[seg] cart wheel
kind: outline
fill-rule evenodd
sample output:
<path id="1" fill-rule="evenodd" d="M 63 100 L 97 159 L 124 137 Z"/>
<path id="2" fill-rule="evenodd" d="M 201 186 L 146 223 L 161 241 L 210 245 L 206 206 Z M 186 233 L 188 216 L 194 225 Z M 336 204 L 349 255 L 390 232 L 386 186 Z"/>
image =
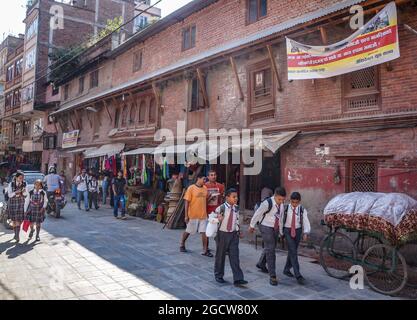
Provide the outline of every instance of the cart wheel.
<path id="1" fill-rule="evenodd" d="M 325 237 L 321 244 L 320 251 L 320 262 L 327 274 L 334 278 L 343 279 L 350 276 L 349 270 L 353 265 L 357 264 L 356 257 L 357 256 L 355 247 L 351 239 L 346 235 L 338 231 L 336 231 Z"/>
<path id="2" fill-rule="evenodd" d="M 389 295 L 394 295 L 403 289 L 407 282 L 407 267 L 405 259 L 399 251 L 394 247 L 382 244 L 377 244 L 367 250 L 363 258 L 362 263 L 367 280 L 372 289 L 378 292 Z"/>

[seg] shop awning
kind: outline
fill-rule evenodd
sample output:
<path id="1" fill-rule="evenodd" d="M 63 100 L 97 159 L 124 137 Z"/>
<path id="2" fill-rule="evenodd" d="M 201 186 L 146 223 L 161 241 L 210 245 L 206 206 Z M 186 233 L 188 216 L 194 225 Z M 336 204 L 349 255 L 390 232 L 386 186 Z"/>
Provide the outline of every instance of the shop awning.
<path id="1" fill-rule="evenodd" d="M 67 153 L 79 153 L 93 150 L 94 149 L 98 149 L 94 147 L 90 147 L 88 148 L 80 148 L 72 150 L 67 151 L 66 149 L 65 152 Z"/>
<path id="2" fill-rule="evenodd" d="M 265 135 L 259 138 L 253 137 L 249 139 L 242 139 L 240 144 L 232 144 L 231 148 L 233 152 L 249 148 L 262 149 L 266 151 L 268 150 L 274 153 L 296 136 L 300 131 L 290 131 L 288 132 L 282 132 L 277 134 L 271 135 Z"/>
<path id="3" fill-rule="evenodd" d="M 91 158 L 93 158 L 105 156 L 112 156 L 118 154 L 124 149 L 125 145 L 124 143 L 117 143 L 115 144 L 109 144 L 101 146 L 101 147 L 86 151 L 84 154 L 86 159 Z"/>
<path id="4" fill-rule="evenodd" d="M 143 147 L 145 148 L 140 148 L 136 149 L 126 152 L 123 153 L 123 155 L 128 156 L 134 155 L 149 154 L 153 154 L 155 150 L 155 148 L 151 147 Z"/>

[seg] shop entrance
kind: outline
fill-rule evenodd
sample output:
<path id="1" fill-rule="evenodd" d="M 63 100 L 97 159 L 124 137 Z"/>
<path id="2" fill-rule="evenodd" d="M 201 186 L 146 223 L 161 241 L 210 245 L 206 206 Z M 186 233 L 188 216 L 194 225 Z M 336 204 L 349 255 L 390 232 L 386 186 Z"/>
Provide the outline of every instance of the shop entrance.
<path id="1" fill-rule="evenodd" d="M 281 186 L 281 168 L 280 153 L 279 151 L 274 154 L 270 152 L 264 152 L 263 157 L 262 170 L 260 174 L 255 176 L 247 176 L 244 180 L 246 184 L 246 188 L 245 197 L 246 198 L 245 205 L 246 209 L 253 210 L 256 203 L 261 201 L 261 191 L 264 187 L 268 187 L 269 189 L 273 190 L 277 187 Z"/>

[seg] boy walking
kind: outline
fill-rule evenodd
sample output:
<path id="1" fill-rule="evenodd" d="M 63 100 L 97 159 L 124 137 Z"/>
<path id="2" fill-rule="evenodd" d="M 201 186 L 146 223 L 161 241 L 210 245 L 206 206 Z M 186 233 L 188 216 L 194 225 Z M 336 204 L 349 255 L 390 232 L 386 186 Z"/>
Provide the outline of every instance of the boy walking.
<path id="1" fill-rule="evenodd" d="M 241 286 L 249 283 L 244 278 L 243 272 L 240 267 L 239 254 L 239 239 L 240 235 L 239 226 L 239 209 L 237 205 L 238 197 L 236 189 L 230 189 L 226 191 L 226 202 L 215 209 L 220 225 L 215 239 L 216 243 L 216 251 L 214 272 L 216 281 L 220 283 L 225 283 L 225 280 L 223 279 L 224 273 L 226 253 L 229 255 L 229 260 L 233 275 L 234 285 L 237 286 Z"/>
<path id="2" fill-rule="evenodd" d="M 290 205 L 286 205 L 281 215 L 280 234 L 284 236 L 288 246 L 288 254 L 286 263 L 283 274 L 289 277 L 295 277 L 298 283 L 302 285 L 305 284 L 305 280 L 300 273 L 299 269 L 298 254 L 298 247 L 302 237 L 304 241 L 307 241 L 311 228 L 306 209 L 300 205 L 301 199 L 301 195 L 297 192 L 293 192 L 290 197 Z M 294 275 L 290 272 L 291 267 L 293 269 Z"/>
<path id="3" fill-rule="evenodd" d="M 208 194 L 207 188 L 203 185 L 205 177 L 202 173 L 198 174 L 196 183 L 188 187 L 184 196 L 185 204 L 185 222 L 187 226 L 185 231 L 182 236 L 180 248 L 180 252 L 186 252 L 185 243 L 190 234 L 200 233 L 202 238 L 203 250 L 202 255 L 213 257 L 213 254 L 208 249 L 208 240 L 205 233 L 207 225 L 207 213 L 206 206 Z"/>
<path id="4" fill-rule="evenodd" d="M 265 247 L 256 266 L 258 268 L 265 273 L 269 273 L 271 285 L 276 286 L 278 282 L 276 275 L 276 245 L 279 235 L 280 214 L 284 211 L 284 203 L 286 195 L 286 190 L 283 188 L 276 188 L 273 196 L 264 200 L 254 214 L 250 223 L 249 232 L 253 233 L 257 224 L 259 223 L 259 227 Z"/>
<path id="5" fill-rule="evenodd" d="M 98 181 L 96 175 L 93 175 L 90 180 L 88 185 L 89 201 L 89 208 L 92 209 L 93 203 L 95 208 L 97 211 L 99 207 L 98 204 L 98 198 L 99 190 Z"/>

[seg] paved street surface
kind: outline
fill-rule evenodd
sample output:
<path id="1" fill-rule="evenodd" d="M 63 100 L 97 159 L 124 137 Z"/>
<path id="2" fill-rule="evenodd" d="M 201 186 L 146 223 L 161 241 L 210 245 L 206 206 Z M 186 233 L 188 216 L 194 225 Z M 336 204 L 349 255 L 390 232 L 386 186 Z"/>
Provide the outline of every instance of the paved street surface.
<path id="1" fill-rule="evenodd" d="M 298 286 L 295 281 L 281 274 L 286 258 L 283 252 L 278 253 L 277 265 L 280 281 L 277 287 L 269 286 L 269 277 L 258 271 L 255 265 L 261 249 L 255 250 L 253 245 L 241 242 L 240 253 L 242 268 L 249 283 L 246 289 L 236 288 L 232 285 L 231 271 L 227 261 L 225 279 L 229 283 L 221 286 L 214 281 L 213 272 L 214 258 L 200 256 L 201 244 L 200 238 L 196 236 L 190 238 L 187 244 L 192 253 L 179 253 L 179 241 L 182 230 L 162 230 L 163 224 L 132 217 L 125 221 L 115 220 L 109 207 L 90 212 L 79 211 L 70 203 L 63 213 L 62 219 L 48 218 L 41 233 L 41 243 L 25 242 L 28 236 L 21 231 L 21 244 L 16 246 L 12 240 L 12 231 L 0 227 L 0 299 L 386 299 L 390 298 L 367 289 L 361 290 L 351 290 L 347 282 L 334 279 L 327 276 L 319 264 L 311 263 L 311 259 L 301 258 L 301 270 L 308 282 L 305 286 Z M 214 250 L 214 241 L 209 245 Z"/>

